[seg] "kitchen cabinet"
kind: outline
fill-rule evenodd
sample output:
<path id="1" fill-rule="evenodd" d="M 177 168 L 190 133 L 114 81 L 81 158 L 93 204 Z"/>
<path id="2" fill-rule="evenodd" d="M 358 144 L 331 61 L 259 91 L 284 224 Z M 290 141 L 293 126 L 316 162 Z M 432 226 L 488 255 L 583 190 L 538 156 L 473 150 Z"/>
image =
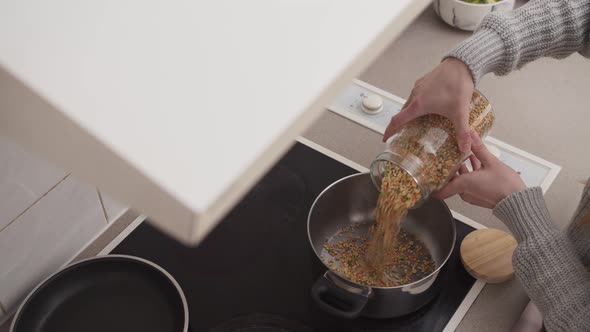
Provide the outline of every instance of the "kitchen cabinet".
<path id="1" fill-rule="evenodd" d="M 324 106 L 366 66 L 429 4 L 429 0 L 323 1 L 226 1 L 99 1 L 56 0 L 48 2 L 0 0 L 0 131 L 43 154 L 109 192 L 117 199 L 148 215 L 158 227 L 185 243 L 196 244 L 294 141 L 295 137 L 317 118 Z"/>

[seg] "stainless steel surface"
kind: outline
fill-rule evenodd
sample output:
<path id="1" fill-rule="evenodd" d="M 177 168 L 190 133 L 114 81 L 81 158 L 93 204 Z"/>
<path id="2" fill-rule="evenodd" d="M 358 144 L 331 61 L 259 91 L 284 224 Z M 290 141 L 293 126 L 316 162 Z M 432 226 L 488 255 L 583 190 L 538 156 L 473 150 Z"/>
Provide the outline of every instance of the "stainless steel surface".
<path id="1" fill-rule="evenodd" d="M 413 312 L 430 301 L 437 294 L 439 287 L 436 278 L 452 252 L 456 236 L 455 224 L 448 208 L 441 200 L 429 199 L 422 207 L 410 211 L 407 217 L 402 221 L 402 228 L 415 235 L 426 245 L 436 263 L 437 269 L 430 275 L 414 283 L 393 287 L 369 287 L 372 291 L 367 304 L 362 312 L 363 316 L 382 318 L 399 316 Z M 374 221 L 374 214 L 378 193 L 368 172 L 352 175 L 339 180 L 324 190 L 318 197 L 312 206 L 308 220 L 308 234 L 311 245 L 317 257 L 321 260 L 325 241 L 333 236 L 344 227 L 354 223 L 366 225 Z M 331 278 L 339 281 L 334 282 L 337 286 L 352 285 L 356 289 L 365 289 L 369 286 L 362 285 L 347 279 L 336 271 L 332 270 Z"/>
<path id="2" fill-rule="evenodd" d="M 330 270 L 327 270 L 323 276 L 329 280 L 337 286 L 351 293 L 357 294 L 368 298 L 372 293 L 372 288 L 367 286 L 360 285 L 341 278 L 336 274 Z"/>

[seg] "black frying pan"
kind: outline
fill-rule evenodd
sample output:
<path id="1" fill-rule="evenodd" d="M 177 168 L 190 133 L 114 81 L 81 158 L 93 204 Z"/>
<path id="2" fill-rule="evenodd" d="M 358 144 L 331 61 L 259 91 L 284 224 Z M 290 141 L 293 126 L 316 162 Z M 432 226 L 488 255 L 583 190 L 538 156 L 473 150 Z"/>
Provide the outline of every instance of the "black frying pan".
<path id="1" fill-rule="evenodd" d="M 188 309 L 185 297 L 178 283 L 164 270 L 155 264 L 143 259 L 124 255 L 109 255 L 81 261 L 58 272 L 43 282 L 29 294 L 16 314 L 11 328 L 11 332 L 120 332 L 131 332 L 135 331 L 148 332 L 186 332 L 188 328 Z"/>

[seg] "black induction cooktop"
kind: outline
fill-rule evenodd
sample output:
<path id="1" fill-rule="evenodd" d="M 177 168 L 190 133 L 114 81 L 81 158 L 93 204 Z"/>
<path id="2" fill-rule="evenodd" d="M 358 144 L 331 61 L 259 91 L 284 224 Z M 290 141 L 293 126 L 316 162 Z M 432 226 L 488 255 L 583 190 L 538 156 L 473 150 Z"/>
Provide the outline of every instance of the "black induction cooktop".
<path id="1" fill-rule="evenodd" d="M 189 307 L 191 331 L 428 331 L 439 331 L 443 329 L 475 282 L 462 266 L 458 254 L 460 241 L 474 229 L 456 220 L 458 234 L 454 252 L 445 269 L 439 276 L 442 280 L 442 291 L 432 302 L 415 313 L 395 319 L 360 319 L 349 320 L 333 317 L 319 309 L 311 300 L 310 289 L 317 278 L 325 271 L 310 248 L 306 225 L 308 211 L 317 195 L 332 182 L 357 171 L 298 142 L 258 183 L 207 237 L 196 248 L 189 248 L 168 237 L 147 223 L 142 223 L 111 252 L 138 256 L 155 262 L 172 274 L 184 290 Z"/>

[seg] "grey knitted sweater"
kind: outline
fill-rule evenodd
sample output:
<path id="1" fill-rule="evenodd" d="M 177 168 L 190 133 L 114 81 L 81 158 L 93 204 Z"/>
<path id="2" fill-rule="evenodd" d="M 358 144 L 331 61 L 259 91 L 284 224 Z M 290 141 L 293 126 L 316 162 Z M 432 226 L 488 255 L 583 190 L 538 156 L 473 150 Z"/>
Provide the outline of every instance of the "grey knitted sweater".
<path id="1" fill-rule="evenodd" d="M 540 188 L 530 188 L 512 195 L 499 202 L 492 212 L 506 224 L 519 242 L 513 258 L 515 273 L 527 293 L 543 313 L 546 328 L 551 331 L 590 331 L 590 249 L 590 224 L 581 225 L 578 220 L 590 211 L 590 191 L 587 185 L 567 233 L 563 234 L 552 222 Z M 503 75 L 536 59 L 545 56 L 562 58 L 576 52 L 590 58 L 590 0 L 535 0 L 512 12 L 494 13 L 487 16 L 474 35 L 461 44 L 447 56 L 459 58 L 470 68 L 475 84 L 486 73 L 492 72 Z"/>

